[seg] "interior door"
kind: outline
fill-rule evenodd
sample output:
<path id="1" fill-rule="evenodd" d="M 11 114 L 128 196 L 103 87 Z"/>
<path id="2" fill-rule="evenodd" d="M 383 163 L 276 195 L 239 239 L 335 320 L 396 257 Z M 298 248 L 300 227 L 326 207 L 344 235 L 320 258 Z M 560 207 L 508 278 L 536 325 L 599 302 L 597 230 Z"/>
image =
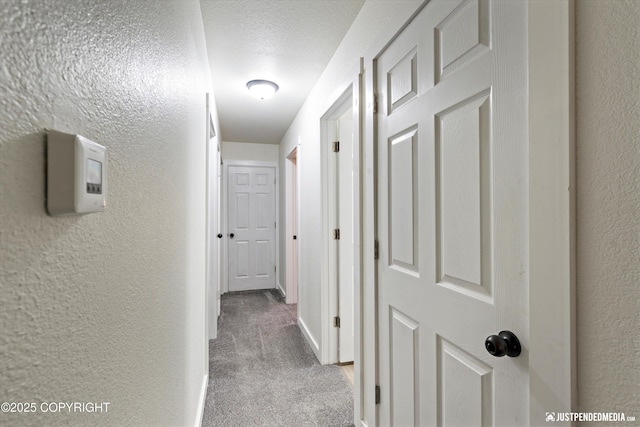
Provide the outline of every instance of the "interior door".
<path id="1" fill-rule="evenodd" d="M 379 426 L 508 426 L 528 424 L 528 363 L 525 349 L 519 357 L 493 357 L 485 347 L 485 339 L 503 330 L 512 330 L 526 350 L 528 339 L 527 106 L 527 78 L 526 2 L 477 0 L 431 0 L 375 59 L 375 83 L 378 96 L 377 133 L 377 235 L 380 255 L 377 264 L 380 409 Z"/>
<path id="2" fill-rule="evenodd" d="M 340 238 L 337 242 L 338 246 L 338 313 L 340 320 L 340 327 L 338 331 L 338 362 L 343 363 L 352 362 L 354 358 L 354 272 L 354 207 L 353 188 L 354 182 L 353 169 L 353 111 L 351 107 L 338 121 L 339 149 L 337 156 L 337 187 L 338 227 L 340 231 Z"/>
<path id="3" fill-rule="evenodd" d="M 228 166 L 228 235 L 229 291 L 237 291 L 275 288 L 275 168 L 269 167 Z"/>

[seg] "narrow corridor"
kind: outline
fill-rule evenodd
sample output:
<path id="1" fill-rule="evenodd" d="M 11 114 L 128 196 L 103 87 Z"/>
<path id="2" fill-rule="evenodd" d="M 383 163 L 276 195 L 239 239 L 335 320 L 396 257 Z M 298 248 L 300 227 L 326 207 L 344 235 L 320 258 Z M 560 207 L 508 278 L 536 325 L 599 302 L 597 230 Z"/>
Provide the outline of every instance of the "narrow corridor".
<path id="1" fill-rule="evenodd" d="M 286 305 L 277 290 L 263 290 L 249 292 L 227 293 L 221 297 L 221 312 L 218 338 L 209 343 L 210 359 L 209 382 L 202 426 L 279 426 L 326 426 L 336 427 L 352 425 L 353 413 L 353 393 L 351 387 L 338 367 L 333 365 L 325 366 L 320 365 L 296 323 L 296 305 Z"/>

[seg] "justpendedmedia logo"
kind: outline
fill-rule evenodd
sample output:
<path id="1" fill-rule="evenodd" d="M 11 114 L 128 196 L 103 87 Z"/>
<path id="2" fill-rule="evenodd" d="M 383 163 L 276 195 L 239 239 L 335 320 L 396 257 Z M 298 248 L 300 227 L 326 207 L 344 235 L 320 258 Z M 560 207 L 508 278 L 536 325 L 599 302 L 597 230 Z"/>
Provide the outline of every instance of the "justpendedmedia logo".
<path id="1" fill-rule="evenodd" d="M 583 422 L 634 422 L 637 418 L 634 416 L 628 416 L 621 412 L 545 412 L 545 422 L 572 422 L 576 421 Z"/>

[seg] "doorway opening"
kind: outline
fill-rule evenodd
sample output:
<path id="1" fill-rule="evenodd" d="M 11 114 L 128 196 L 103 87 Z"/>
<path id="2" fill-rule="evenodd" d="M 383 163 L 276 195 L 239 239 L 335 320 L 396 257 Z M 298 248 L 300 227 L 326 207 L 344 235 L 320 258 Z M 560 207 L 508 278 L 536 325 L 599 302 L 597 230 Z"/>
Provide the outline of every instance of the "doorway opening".
<path id="1" fill-rule="evenodd" d="M 360 114 L 359 101 L 360 75 L 344 91 L 321 118 L 321 138 L 323 201 L 323 315 L 324 326 L 323 330 L 322 363 L 350 363 L 354 361 L 356 349 L 355 326 L 356 304 L 359 290 L 360 272 L 360 202 L 359 179 L 360 142 Z"/>

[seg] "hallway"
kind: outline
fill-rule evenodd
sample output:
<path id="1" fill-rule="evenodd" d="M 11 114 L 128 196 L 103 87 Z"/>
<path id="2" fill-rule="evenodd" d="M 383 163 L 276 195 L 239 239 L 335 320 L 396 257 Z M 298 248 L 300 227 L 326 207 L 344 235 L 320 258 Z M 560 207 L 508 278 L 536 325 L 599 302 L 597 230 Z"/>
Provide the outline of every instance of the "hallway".
<path id="1" fill-rule="evenodd" d="M 352 426 L 353 391 L 337 365 L 320 365 L 296 323 L 296 305 L 286 305 L 277 290 L 261 290 L 226 294 L 222 296 L 218 338 L 209 342 L 209 382 L 202 426 L 333 426 Z"/>
<path id="2" fill-rule="evenodd" d="M 623 410 L 629 418 L 640 417 L 640 95 L 640 1 L 508 0 L 143 0 L 0 0 L 0 385 L 0 426 L 145 426 L 350 425 L 361 427 L 461 425 L 547 425 L 547 414 Z M 275 168 L 274 220 L 264 215 L 275 248 L 256 256 L 275 291 L 253 293 L 261 305 L 229 293 L 229 242 L 241 240 L 222 205 L 227 198 L 229 169 L 239 165 Z M 341 265 L 353 278 L 353 393 L 336 367 L 345 317 L 334 284 Z M 351 184 L 353 192 L 353 233 L 346 231 L 337 213 L 335 175 L 347 150 L 338 124 L 351 108 Z M 271 100 L 251 96 L 249 84 L 264 78 L 280 88 Z M 498 357 L 507 344 L 500 332 L 509 330 L 519 338 L 522 355 Z M 62 156 L 54 155 L 53 130 L 72 135 Z M 49 202 L 62 196 L 72 214 L 52 217 Z M 75 201 L 100 199 L 105 210 L 88 213 Z M 105 158 L 88 153 L 83 137 L 107 149 Z M 338 246 L 353 241 L 353 261 L 344 260 Z M 315 381 L 334 374 L 334 382 L 322 392 Z M 59 194 L 50 183 L 65 182 Z M 278 297 L 298 305 L 284 306 Z"/>

